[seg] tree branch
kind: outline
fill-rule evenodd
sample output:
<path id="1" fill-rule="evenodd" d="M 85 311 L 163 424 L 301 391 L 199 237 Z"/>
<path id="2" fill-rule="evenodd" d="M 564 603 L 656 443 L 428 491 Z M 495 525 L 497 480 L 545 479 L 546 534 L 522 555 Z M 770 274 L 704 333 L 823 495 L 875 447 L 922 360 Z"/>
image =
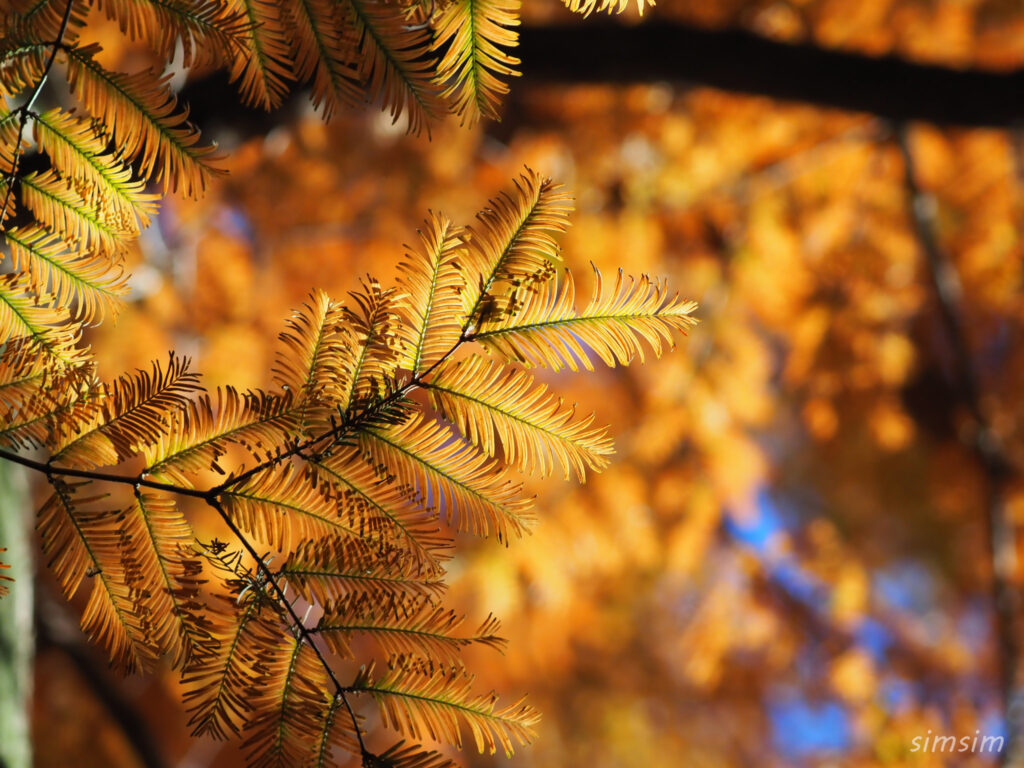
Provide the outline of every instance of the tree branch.
<path id="1" fill-rule="evenodd" d="M 629 27 L 592 18 L 571 24 L 521 27 L 519 45 L 513 52 L 522 60 L 522 76 L 512 83 L 512 99 L 535 85 L 601 83 L 619 84 L 663 82 L 699 86 L 869 114 L 894 121 L 919 120 L 945 126 L 1008 128 L 1024 124 L 1024 69 L 999 72 L 915 63 L 893 55 L 878 57 L 826 48 L 810 44 L 792 44 L 770 40 L 749 31 L 734 29 L 706 29 L 659 19 Z M 180 95 L 197 124 L 225 127 L 240 137 L 262 135 L 298 110 L 305 97 L 300 88 L 290 93 L 283 108 L 270 113 L 242 105 L 235 89 L 222 72 L 188 82 Z"/>
<path id="2" fill-rule="evenodd" d="M 894 120 L 921 120 L 943 125 L 1006 127 L 1024 119 L 1024 70 L 1001 72 L 954 68 L 915 63 L 893 56 L 875 57 L 804 44 L 791 44 L 773 41 L 747 31 L 733 29 L 711 30 L 659 20 L 630 27 L 589 19 L 577 24 L 522 28 L 517 56 L 522 59 L 523 79 L 512 88 L 539 83 L 631 83 L 656 82 L 687 83 L 858 112 L 866 112 Z"/>
<path id="3" fill-rule="evenodd" d="M 13 185 L 18 173 L 21 156 L 21 146 L 25 129 L 34 104 L 44 87 L 54 63 L 58 52 L 63 46 L 63 39 L 71 18 L 74 0 L 68 0 L 62 19 L 56 40 L 52 43 L 50 53 L 44 67 L 43 72 L 26 102 L 14 111 L 19 114 L 19 125 L 11 171 L 5 179 L 5 188 L 3 203 L 0 209 L 0 231 L 3 230 L 13 192 Z"/>
<path id="4" fill-rule="evenodd" d="M 285 609 L 299 635 L 299 642 L 304 642 L 312 649 L 335 688 L 335 695 L 339 697 L 351 720 L 353 728 L 361 753 L 361 758 L 364 765 L 368 765 L 370 760 L 376 756 L 367 749 L 357 717 L 346 695 L 350 689 L 342 685 L 337 676 L 320 649 L 315 643 L 310 630 L 298 615 L 273 573 L 260 555 L 227 513 L 222 504 L 214 498 L 208 502 L 218 513 L 221 518 L 254 561 L 259 572 L 272 589 L 275 597 Z"/>
<path id="5" fill-rule="evenodd" d="M 286 614 L 301 642 L 306 643 L 314 652 L 334 687 L 336 695 L 349 715 L 360 750 L 363 765 L 372 766 L 377 757 L 366 747 L 357 717 L 348 699 L 354 689 L 342 685 L 320 648 L 316 645 L 311 631 L 299 616 L 272 572 L 254 546 L 228 514 L 220 500 L 221 494 L 256 474 L 292 457 L 310 460 L 304 452 L 321 445 L 315 452 L 318 459 L 343 437 L 375 417 L 379 417 L 398 404 L 413 390 L 424 385 L 427 377 L 436 370 L 464 343 L 474 337 L 469 331 L 471 321 L 467 320 L 458 340 L 443 356 L 422 372 L 415 373 L 408 382 L 381 400 L 369 404 L 345 422 L 317 435 L 296 443 L 271 459 L 257 463 L 253 468 L 230 477 L 221 484 L 202 490 L 142 479 L 138 476 L 119 475 L 70 468 L 47 462 L 36 461 L 0 448 L 0 458 L 42 473 L 49 479 L 60 475 L 133 486 L 137 495 L 142 487 L 203 499 L 217 513 L 254 562 L 258 573 L 269 586 L 274 598 Z"/>
<path id="6" fill-rule="evenodd" d="M 105 666 L 95 655 L 73 620 L 66 615 L 61 605 L 40 590 L 37 596 L 35 608 L 35 624 L 40 646 L 51 646 L 65 655 L 71 662 L 91 692 L 115 722 L 135 753 L 142 768 L 169 768 L 153 738 L 149 728 L 131 702 L 127 701 L 119 689 L 111 680 Z"/>
<path id="7" fill-rule="evenodd" d="M 82 470 L 34 460 L 5 449 L 0 449 L 0 458 L 20 465 L 49 476 L 72 477 L 110 483 L 150 488 L 156 490 L 203 499 L 207 499 L 211 492 L 144 479 L 136 476 L 118 475 L 89 470 Z"/>
<path id="8" fill-rule="evenodd" d="M 952 377 L 963 404 L 969 412 L 975 425 L 966 442 L 980 465 L 987 481 L 985 522 L 988 536 L 992 574 L 992 594 L 1008 742 L 1003 754 L 1003 765 L 1024 765 L 1024 691 L 1020 679 L 1020 625 L 1021 601 L 1014 584 L 1017 570 L 1015 531 L 1005 503 L 1005 490 L 1015 471 L 982 406 L 980 385 L 971 354 L 962 311 L 962 287 L 954 265 L 939 244 L 936 234 L 936 207 L 934 199 L 922 190 L 918 184 L 907 124 L 897 125 L 896 137 L 903 158 L 905 186 L 912 225 L 924 256 L 942 324 L 952 355 Z"/>

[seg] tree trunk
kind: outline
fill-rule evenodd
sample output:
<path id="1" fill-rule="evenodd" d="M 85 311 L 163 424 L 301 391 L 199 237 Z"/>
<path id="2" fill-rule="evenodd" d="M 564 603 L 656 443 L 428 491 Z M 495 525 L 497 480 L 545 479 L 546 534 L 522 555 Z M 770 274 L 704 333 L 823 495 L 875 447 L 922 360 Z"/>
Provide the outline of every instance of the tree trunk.
<path id="1" fill-rule="evenodd" d="M 26 511 L 30 507 L 26 480 L 21 469 L 3 461 L 0 465 L 0 547 L 7 547 L 2 559 L 12 567 L 7 572 L 16 580 L 10 585 L 10 594 L 0 600 L 0 768 L 31 768 L 31 750 L 29 708 L 32 678 L 34 569 Z"/>

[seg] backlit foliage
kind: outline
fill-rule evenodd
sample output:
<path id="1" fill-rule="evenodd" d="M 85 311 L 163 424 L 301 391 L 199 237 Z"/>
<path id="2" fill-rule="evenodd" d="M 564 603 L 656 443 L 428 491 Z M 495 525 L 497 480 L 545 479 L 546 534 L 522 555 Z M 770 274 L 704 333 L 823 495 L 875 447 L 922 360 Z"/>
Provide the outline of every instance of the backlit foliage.
<path id="1" fill-rule="evenodd" d="M 463 617 L 443 607 L 444 569 L 457 530 L 506 541 L 524 535 L 533 523 L 531 504 L 509 467 L 545 475 L 556 467 L 580 477 L 605 466 L 612 449 L 609 436 L 534 380 L 522 365 L 591 366 L 588 349 L 610 366 L 664 350 L 674 333 L 691 327 L 693 307 L 646 278 L 605 286 L 595 271 L 592 300 L 577 310 L 570 275 L 559 276 L 556 236 L 567 228 L 569 200 L 558 186 L 528 170 L 511 191 L 492 201 L 469 227 L 455 227 L 442 215 L 431 216 L 392 286 L 370 278 L 342 304 L 317 291 L 286 323 L 276 367 L 277 390 L 206 392 L 185 359 L 174 357 L 105 384 L 86 372 L 73 377 L 57 357 L 25 354 L 13 345 L 0 395 L 5 412 L 0 441 L 9 449 L 43 448 L 48 462 L 21 461 L 44 472 L 53 489 L 37 520 L 46 560 L 67 598 L 87 589 L 82 628 L 125 671 L 151 670 L 161 658 L 182 671 L 193 730 L 223 738 L 242 732 L 253 765 L 308 765 L 330 763 L 335 745 L 361 755 L 365 765 L 440 765 L 442 758 L 402 747 L 376 757 L 364 745 L 362 720 L 349 700 L 375 701 L 381 722 L 415 741 L 431 738 L 461 746 L 465 727 L 479 751 L 508 753 L 531 738 L 538 714 L 522 701 L 507 706 L 474 690 L 460 653 L 466 646 L 502 647 L 496 618 L 466 632 Z M 192 497 L 206 503 L 238 541 L 198 542 L 181 501 Z M 142 461 L 137 473 L 120 476 L 102 468 Z M 427 403 L 412 397 L 426 389 Z"/>
<path id="2" fill-rule="evenodd" d="M 494 617 L 467 631 L 462 616 L 442 606 L 446 567 L 457 531 L 508 541 L 528 533 L 534 519 L 518 471 L 579 477 L 606 466 L 613 447 L 607 433 L 532 378 L 526 367 L 591 367 L 588 351 L 612 366 L 664 350 L 672 335 L 693 325 L 693 304 L 671 297 L 646 277 L 605 287 L 596 271 L 591 303 L 575 308 L 571 276 L 555 268 L 571 205 L 561 188 L 529 170 L 464 228 L 432 215 L 393 282 L 368 277 L 341 302 L 318 290 L 285 323 L 273 389 L 206 388 L 181 355 L 104 382 L 82 337 L 84 328 L 116 313 L 130 285 L 125 265 L 163 192 L 198 197 L 224 172 L 217 148 L 201 138 L 162 66 L 125 72 L 112 67 L 88 31 L 95 15 L 84 0 L 18 0 L 3 7 L 0 49 L 0 221 L 10 260 L 0 290 L 0 456 L 39 471 L 51 488 L 36 520 L 44 558 L 66 598 L 83 598 L 82 630 L 125 672 L 151 671 L 162 662 L 181 672 L 193 732 L 226 738 L 241 734 L 251 765 L 327 765 L 353 753 L 366 766 L 437 768 L 449 760 L 417 743 L 428 739 L 461 746 L 465 731 L 480 752 L 511 751 L 531 738 L 539 715 L 523 701 L 500 705 L 495 694 L 477 692 L 460 653 L 469 646 L 503 647 Z M 131 2 L 106 0 L 94 3 L 129 39 L 145 43 L 159 62 L 226 70 L 246 103 L 277 107 L 294 86 L 308 84 L 325 118 L 350 105 L 376 102 L 417 135 L 449 111 L 466 123 L 494 116 L 514 70 L 518 3 L 288 0 Z M 376 707 L 376 721 L 408 738 L 378 755 L 366 745 L 368 711 Z M 42 92 L 61 80 L 78 106 L 37 108 Z M 222 537 L 199 540 L 192 521 L 204 513 L 220 526 Z"/>
<path id="3" fill-rule="evenodd" d="M 133 370 L 187 343 L 207 383 L 268 386 L 277 322 L 317 284 L 338 297 L 366 270 L 383 277 L 414 222 L 432 205 L 470 221 L 474 207 L 526 163 L 569 181 L 578 208 L 561 243 L 584 307 L 592 261 L 611 287 L 617 270 L 666 276 L 702 301 L 700 333 L 657 365 L 605 370 L 574 379 L 539 368 L 529 373 L 612 426 L 616 451 L 609 468 L 582 485 L 527 479 L 541 523 L 529 538 L 506 549 L 462 537 L 444 603 L 475 621 L 495 611 L 510 642 L 507 655 L 472 653 L 479 688 L 528 695 L 543 714 L 535 744 L 518 758 L 536 768 L 704 765 L 984 766 L 995 759 L 986 755 L 914 755 L 911 740 L 920 734 L 986 732 L 999 717 L 998 660 L 988 592 L 988 541 L 982 527 L 987 488 L 960 439 L 971 436 L 970 418 L 949 386 L 950 358 L 925 264 L 911 231 L 899 152 L 886 121 L 684 84 L 568 85 L 511 80 L 516 107 L 507 125 L 460 130 L 456 119 L 435 127 L 431 143 L 390 130 L 380 115 L 342 109 L 329 125 L 301 108 L 232 152 L 231 175 L 198 203 L 172 201 L 145 259 L 160 288 L 122 310 L 131 340 L 107 323 L 88 336 L 109 371 Z M 1021 229 L 1020 144 L 1008 130 L 949 130 L 921 125 L 912 129 L 921 185 L 934 195 L 939 237 L 963 284 L 962 307 L 987 411 L 1021 467 Z M 659 3 L 650 22 L 737 26 L 778 39 L 951 66 L 1007 71 L 1024 65 L 1024 18 L 1016 5 L 1000 2 L 718 2 L 674 0 Z M 43 765 L 137 765 L 90 692 L 75 681 L 60 650 L 48 649 L 39 661 L 38 748 Z M 187 741 L 173 673 L 117 686 L 139 708 L 168 763 L 234 767 L 239 762 L 232 746 Z M 546 1 L 524 7 L 523 24 L 562 24 L 566 14 Z M 845 714 L 845 745 L 823 745 L 838 710 Z M 1020 521 L 1020 479 L 1004 498 Z M 57 720 L 71 696 L 76 717 Z M 194 518 L 204 542 L 217 534 Z M 473 757 L 474 766 L 506 761 Z"/>
<path id="4" fill-rule="evenodd" d="M 612 287 L 616 267 L 668 275 L 702 300 L 700 333 L 657 365 L 605 370 L 591 352 L 596 375 L 575 378 L 567 401 L 612 423 L 616 452 L 610 467 L 581 486 L 529 479 L 541 522 L 528 541 L 504 552 L 485 544 L 459 551 L 460 576 L 448 593 L 449 605 L 475 618 L 495 610 L 510 641 L 507 657 L 484 653 L 473 672 L 501 691 L 525 691 L 544 714 L 537 741 L 521 758 L 539 766 L 759 765 L 947 765 L 952 758 L 910 754 L 915 735 L 984 730 L 999 713 L 982 518 L 985 492 L 975 463 L 959 444 L 968 418 L 943 387 L 948 363 L 925 265 L 910 228 L 900 157 L 884 122 L 810 107 L 670 85 L 542 86 L 521 84 L 516 131 L 501 145 L 483 126 L 467 136 L 450 123 L 430 143 L 378 133 L 379 120 L 356 116 L 325 126 L 313 115 L 283 127 L 288 142 L 254 136 L 216 204 L 188 205 L 175 253 L 195 260 L 199 287 L 163 273 L 175 305 L 150 342 L 123 351 L 107 332 L 104 353 L 124 365 L 140 365 L 186 327 L 211 339 L 203 365 L 211 377 L 261 382 L 273 350 L 259 343 L 266 321 L 296 303 L 311 279 L 310 250 L 358 275 L 389 260 L 396 227 L 442 199 L 447 211 L 466 211 L 525 160 L 571 178 L 578 209 L 562 244 L 583 307 L 589 302 L 591 261 Z M 941 238 L 964 282 L 970 344 L 993 415 L 1020 461 L 1020 232 L 1021 198 L 1010 137 L 998 131 L 942 131 L 921 125 L 912 132 L 923 184 L 937 196 Z M 821 745 L 825 712 L 844 711 L 847 740 L 842 747 Z M 179 730 L 160 721 L 153 726 L 177 761 Z M 252 231 L 217 228 L 226 211 L 240 211 Z M 239 337 L 247 340 L 244 355 L 217 365 Z M 956 756 L 957 765 L 989 765 L 991 756 Z M 529 372 L 550 385 L 562 378 L 538 367 Z M 345 146 L 374 147 L 355 164 Z M 319 172 L 341 186 L 325 193 Z M 236 292 L 253 303 L 231 307 Z"/>
<path id="5" fill-rule="evenodd" d="M 89 323 L 116 309 L 126 290 L 121 258 L 156 211 L 157 196 L 145 190 L 148 182 L 158 180 L 163 188 L 196 197 L 222 172 L 216 148 L 203 141 L 171 87 L 171 76 L 154 68 L 125 73 L 107 68 L 99 44 L 84 41 L 90 4 L 82 0 L 14 0 L 2 7 L 0 54 L 0 214 L 15 266 L 0 288 L 0 339 L 25 339 L 59 357 L 75 346 L 72 340 L 62 336 L 67 315 Z M 184 67 L 224 67 L 247 103 L 267 108 L 279 106 L 294 86 L 309 84 L 313 101 L 328 119 L 341 107 L 375 102 L 418 134 L 449 111 L 467 122 L 498 116 L 497 107 L 518 62 L 507 52 L 517 44 L 518 2 L 471 0 L 425 5 L 414 1 L 352 0 L 336 3 L 323 0 L 175 0 L 171 2 L 105 0 L 95 3 L 130 39 L 145 42 L 158 59 L 170 63 L 179 45 Z M 33 109 L 45 82 L 62 75 L 82 110 Z M 20 167 L 22 153 L 31 138 L 49 161 L 47 170 L 26 172 Z M 624 5 L 604 3 L 602 10 L 623 11 Z M 589 14 L 594 4 L 572 8 Z"/>

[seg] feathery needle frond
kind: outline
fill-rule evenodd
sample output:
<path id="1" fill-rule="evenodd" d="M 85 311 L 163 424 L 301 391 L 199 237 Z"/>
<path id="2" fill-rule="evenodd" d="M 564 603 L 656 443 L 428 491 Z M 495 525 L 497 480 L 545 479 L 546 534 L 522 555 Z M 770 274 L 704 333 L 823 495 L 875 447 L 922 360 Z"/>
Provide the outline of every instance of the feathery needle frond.
<path id="1" fill-rule="evenodd" d="M 561 399 L 549 394 L 545 385 L 537 384 L 529 374 L 474 355 L 455 364 L 442 367 L 426 385 L 434 405 L 443 417 L 453 422 L 471 443 L 482 448 L 487 455 L 496 456 L 499 443 L 506 461 L 518 465 L 523 472 L 537 471 L 543 477 L 551 472 L 556 461 L 561 464 L 567 481 L 572 470 L 581 482 L 585 480 L 585 469 L 599 471 L 605 467 L 613 450 L 606 428 L 593 428 L 594 415 L 576 420 L 575 408 L 565 408 Z"/>
<path id="2" fill-rule="evenodd" d="M 514 753 L 514 741 L 524 745 L 531 740 L 539 717 L 535 710 L 519 701 L 503 709 L 498 708 L 496 695 L 473 694 L 471 690 L 472 677 L 458 670 L 447 673 L 417 665 L 408 668 L 396 667 L 378 679 L 374 680 L 374 669 L 372 665 L 362 670 L 350 688 L 354 691 L 369 693 L 377 702 L 385 724 L 415 739 L 430 738 L 462 746 L 461 726 L 467 726 L 480 752 L 493 754 L 499 744 L 509 757 Z"/>
<path id="3" fill-rule="evenodd" d="M 455 764 L 451 759 L 435 751 L 424 749 L 413 744 L 406 745 L 405 741 L 401 740 L 379 756 L 369 760 L 367 764 L 368 768 L 454 768 Z"/>
<path id="4" fill-rule="evenodd" d="M 241 38 L 246 29 L 246 19 L 226 3 L 209 0 L 101 0 L 98 4 L 105 10 L 107 17 L 117 21 L 123 33 L 133 40 L 145 40 L 160 58 L 169 60 L 173 57 L 177 42 L 182 43 L 183 67 L 210 67 L 229 60 L 242 46 Z"/>
<path id="5" fill-rule="evenodd" d="M 39 223 L 52 232 L 59 233 L 66 240 L 80 245 L 83 249 L 101 253 L 116 254 L 126 249 L 135 232 L 121 230 L 117 218 L 108 218 L 104 211 L 97 208 L 87 201 L 69 181 L 60 177 L 52 169 L 41 173 L 30 173 L 21 177 L 21 199 Z"/>
<path id="6" fill-rule="evenodd" d="M 522 306 L 505 315 L 492 318 L 482 324 L 472 339 L 514 361 L 558 369 L 567 367 L 576 372 L 579 366 L 593 371 L 587 348 L 608 365 L 627 364 L 636 357 L 644 361 L 644 341 L 652 349 L 656 357 L 673 344 L 672 330 L 683 333 L 698 322 L 693 315 L 697 304 L 668 294 L 666 286 L 645 276 L 627 281 L 620 270 L 612 290 L 606 293 L 601 275 L 595 267 L 595 286 L 591 300 L 585 309 L 578 312 L 574 307 L 575 287 L 571 274 L 567 272 L 561 285 L 549 280 L 526 294 Z"/>
<path id="7" fill-rule="evenodd" d="M 360 66 L 360 76 L 372 98 L 381 101 L 396 122 L 403 115 L 408 122 L 409 132 L 418 135 L 427 128 L 429 134 L 429 122 L 441 113 L 440 95 L 433 79 L 435 65 L 430 52 L 429 34 L 425 29 L 408 24 L 399 7 L 367 0 L 345 0 L 344 4 L 349 14 L 348 23 L 352 25 L 356 34 Z"/>
<path id="8" fill-rule="evenodd" d="M 366 459 L 375 465 L 385 467 L 406 487 L 419 489 L 425 506 L 462 530 L 483 536 L 494 533 L 500 541 L 507 542 L 510 534 L 521 536 L 527 532 L 533 521 L 530 511 L 531 501 L 521 496 L 521 486 L 508 479 L 499 462 L 482 455 L 472 446 L 462 441 L 449 428 L 415 414 L 404 423 L 365 430 L 360 433 L 358 443 Z"/>
<path id="9" fill-rule="evenodd" d="M 610 14 L 621 14 L 630 6 L 630 0 L 563 0 L 563 4 L 571 11 L 587 16 L 594 12 L 606 12 Z M 648 6 L 653 7 L 657 4 L 655 0 L 636 0 L 638 14 L 642 16 Z"/>
<path id="10" fill-rule="evenodd" d="M 399 334 L 405 347 L 399 366 L 417 374 L 438 362 L 458 343 L 462 330 L 458 319 L 461 306 L 461 294 L 465 287 L 465 279 L 459 262 L 465 252 L 462 228 L 455 226 L 446 216 L 431 214 L 420 233 L 420 247 L 409 249 L 406 260 L 399 264 L 400 309 L 404 321 L 399 328 Z"/>
<path id="11" fill-rule="evenodd" d="M 191 487 L 196 475 L 209 471 L 221 474 L 226 473 L 217 461 L 234 445 L 241 447 L 258 460 L 268 460 L 282 446 L 288 444 L 297 427 L 298 415 L 289 396 L 281 397 L 258 391 L 241 393 L 230 387 L 218 390 L 216 409 L 207 395 L 203 395 L 170 418 L 169 427 L 157 442 L 143 446 L 142 451 L 146 464 L 145 475 Z"/>
<path id="12" fill-rule="evenodd" d="M 238 88 L 246 103 L 266 109 L 276 108 L 281 105 L 288 91 L 292 78 L 289 45 L 282 18 L 280 4 L 269 0 L 225 0 L 231 12 L 245 18 L 246 24 L 243 34 L 243 52 L 232 59 L 230 81 L 239 83 Z"/>
<path id="13" fill-rule="evenodd" d="M 463 292 L 464 316 L 464 329 L 469 330 L 492 318 L 514 311 L 521 300 L 521 295 L 535 285 L 549 279 L 553 273 L 553 263 L 561 260 L 556 237 L 567 230 L 571 201 L 560 186 L 528 169 L 516 181 L 512 192 L 504 191 L 477 215 L 477 223 L 467 227 L 466 241 L 468 247 L 464 265 L 466 288 Z"/>
<path id="14" fill-rule="evenodd" d="M 376 465 L 367 460 L 358 446 L 342 446 L 316 465 L 321 477 L 332 485 L 347 515 L 359 515 L 362 525 L 368 530 L 370 538 L 383 540 L 400 549 L 420 568 L 435 574 L 442 572 L 442 562 L 450 556 L 451 543 L 442 533 L 435 517 L 423 508 L 421 496 L 416 489 L 401 485 L 394 476 L 387 474 L 388 468 Z"/>
<path id="15" fill-rule="evenodd" d="M 95 642 L 108 650 L 114 664 L 128 672 L 152 668 L 159 655 L 154 636 L 147 625 L 149 617 L 136 610 L 132 584 L 131 563 L 124 560 L 123 555 L 132 551 L 130 537 L 121 524 L 125 516 L 115 510 L 91 507 L 92 503 L 102 500 L 102 495 L 79 497 L 77 492 L 90 483 L 67 484 L 56 478 L 52 480 L 54 492 L 39 512 L 38 525 L 44 554 L 66 597 L 74 596 L 86 575 L 93 576 L 93 585 L 81 622 L 83 631 Z"/>
<path id="16" fill-rule="evenodd" d="M 155 361 L 150 372 L 140 370 L 133 374 L 126 374 L 98 391 L 90 401 L 84 403 L 53 439 L 51 462 L 87 468 L 114 464 L 136 455 L 142 447 L 157 444 L 164 434 L 170 419 L 190 404 L 189 394 L 200 389 L 197 374 L 188 370 L 188 358 L 176 358 L 172 353 L 165 368 Z"/>
<path id="17" fill-rule="evenodd" d="M 327 604 L 323 616 L 314 631 L 325 638 L 332 651 L 344 658 L 355 658 L 351 645 L 353 637 L 364 636 L 373 638 L 389 660 L 404 660 L 413 657 L 454 665 L 459 663 L 462 648 L 480 643 L 502 651 L 506 641 L 498 636 L 499 622 L 490 616 L 475 633 L 467 635 L 455 634 L 465 619 L 453 611 L 435 606 L 431 601 L 420 598 L 397 597 L 383 602 L 377 594 L 349 593 L 337 603 Z"/>
<path id="18" fill-rule="evenodd" d="M 314 108 L 322 108 L 324 120 L 329 120 L 340 106 L 358 104 L 365 100 L 360 84 L 354 30 L 345 24 L 343 5 L 328 0 L 288 0 L 282 7 L 282 14 L 290 33 L 295 76 L 300 81 L 312 80 Z"/>
<path id="19" fill-rule="evenodd" d="M 255 768 L 288 768 L 308 765 L 315 749 L 310 746 L 309 735 L 321 731 L 333 698 L 328 692 L 330 680 L 310 645 L 288 636 L 273 657 L 273 666 L 267 670 L 267 685 L 259 702 L 248 702 L 258 714 L 250 720 L 247 729 L 250 734 L 244 745 L 249 754 L 249 765 Z"/>
<path id="20" fill-rule="evenodd" d="M 71 307 L 72 317 L 81 323 L 90 323 L 108 312 L 113 315 L 121 307 L 121 297 L 127 293 L 127 277 L 121 269 L 96 252 L 77 250 L 59 236 L 35 226 L 24 228 L 12 228 L 3 233 L 10 247 L 15 270 L 26 273 L 28 283 L 37 294 L 51 294 L 56 306 Z"/>
<path id="21" fill-rule="evenodd" d="M 22 271 L 0 276 L 0 344 L 7 354 L 19 356 L 28 355 L 45 355 L 58 367 L 73 368 L 84 364 L 87 357 L 86 352 L 77 346 L 82 328 L 72 322 L 69 311 L 56 305 L 51 295 L 36 293 L 28 275 Z"/>
<path id="22" fill-rule="evenodd" d="M 224 490 L 221 495 L 221 503 L 238 526 L 257 540 L 272 546 L 279 551 L 290 551 L 304 541 L 320 541 L 325 545 L 337 538 L 348 539 L 361 537 L 359 531 L 348 526 L 338 512 L 338 503 L 325 493 L 325 487 L 315 482 L 312 469 L 297 470 L 292 464 L 285 463 L 279 467 L 272 467 Z"/>
<path id="23" fill-rule="evenodd" d="M 34 123 L 35 137 L 41 151 L 48 155 L 54 167 L 64 178 L 74 180 L 76 188 L 84 199 L 107 216 L 118 220 L 119 231 L 137 233 L 140 226 L 148 226 L 157 209 L 157 195 L 145 193 L 145 181 L 133 179 L 131 168 L 108 149 L 109 140 L 94 123 L 63 112 L 59 108 L 35 116 Z"/>
<path id="24" fill-rule="evenodd" d="M 336 603 L 347 596 L 357 594 L 371 595 L 381 602 L 392 601 L 401 597 L 418 597 L 434 601 L 445 591 L 445 584 L 440 573 L 424 568 L 402 548 L 382 542 L 353 539 L 350 540 L 308 541 L 300 544 L 277 571 L 278 578 L 283 580 L 310 603 Z"/>
<path id="25" fill-rule="evenodd" d="M 137 160 L 140 174 L 162 179 L 164 191 L 181 189 L 187 196 L 196 196 L 203 191 L 212 177 L 224 172 L 214 165 L 216 146 L 199 146 L 199 132 L 188 120 L 188 110 L 178 108 L 177 100 L 168 85 L 170 75 L 158 76 L 151 71 L 143 71 L 130 75 L 108 71 L 94 58 L 100 49 L 95 45 L 79 48 L 69 48 L 64 52 L 68 59 L 68 78 L 75 96 L 80 99 L 90 113 L 99 118 L 107 127 L 123 155 Z"/>
<path id="26" fill-rule="evenodd" d="M 184 698 L 191 716 L 189 722 L 194 734 L 226 739 L 241 732 L 250 720 L 251 714 L 265 698 L 272 668 L 280 645 L 286 642 L 291 649 L 294 639 L 282 635 L 271 611 L 254 596 L 239 606 L 227 596 L 220 596 L 223 609 L 213 633 L 216 652 L 203 657 L 187 669 L 183 679 L 186 689 Z"/>
<path id="27" fill-rule="evenodd" d="M 434 50 L 444 50 L 437 71 L 437 82 L 444 87 L 443 96 L 451 101 L 451 109 L 466 124 L 472 125 L 482 117 L 498 120 L 501 100 L 510 90 L 501 77 L 518 75 L 517 67 L 521 61 L 502 50 L 515 47 L 518 43 L 518 34 L 512 29 L 519 25 L 520 0 L 453 0 L 440 11 L 435 22 Z"/>

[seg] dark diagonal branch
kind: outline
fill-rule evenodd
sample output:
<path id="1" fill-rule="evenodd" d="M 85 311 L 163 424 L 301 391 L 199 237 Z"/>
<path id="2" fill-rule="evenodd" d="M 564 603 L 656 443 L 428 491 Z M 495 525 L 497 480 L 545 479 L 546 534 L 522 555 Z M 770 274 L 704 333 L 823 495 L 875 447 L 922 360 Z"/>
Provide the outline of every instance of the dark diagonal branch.
<path id="1" fill-rule="evenodd" d="M 27 122 L 33 107 L 47 81 L 50 72 L 55 62 L 57 54 L 64 44 L 64 37 L 71 19 L 74 0 L 68 0 L 65 9 L 56 39 L 51 43 L 51 49 L 45 64 L 43 71 L 25 103 L 13 111 L 18 114 L 19 124 L 14 156 L 10 173 L 5 177 L 5 187 L 3 203 L 0 209 L 0 230 L 3 229 L 12 197 L 14 181 L 17 177 L 21 156 L 21 146 Z"/>
<path id="2" fill-rule="evenodd" d="M 148 480 L 139 476 L 119 475 L 90 470 L 82 470 L 34 460 L 5 449 L 0 449 L 0 458 L 20 465 L 48 476 L 70 477 L 137 487 L 143 487 L 196 498 L 205 499 L 210 495 L 208 491 L 198 490 L 182 486 Z"/>
<path id="3" fill-rule="evenodd" d="M 35 624 L 40 646 L 49 646 L 65 655 L 70 661 L 93 695 L 117 725 L 138 758 L 138 764 L 144 768 L 169 768 L 152 737 L 152 733 L 131 702 L 127 701 L 118 688 L 111 680 L 106 665 L 97 658 L 76 624 L 52 598 L 40 592 L 37 596 L 35 611 Z"/>
<path id="4" fill-rule="evenodd" d="M 970 414 L 974 424 L 966 442 L 983 470 L 987 482 L 985 522 L 988 536 L 992 573 L 992 591 L 1008 740 L 1003 756 L 1003 765 L 1024 765 L 1024 692 L 1019 675 L 1020 659 L 1020 618 L 1021 602 L 1015 586 L 1017 567 L 1015 533 L 1005 502 L 1006 487 L 1013 474 L 1013 468 L 982 406 L 980 385 L 971 353 L 962 310 L 962 288 L 956 269 L 937 239 L 935 200 L 919 187 L 907 124 L 897 125 L 896 136 L 904 162 L 907 202 L 914 231 L 923 254 L 943 328 L 952 356 L 951 374 L 963 404 Z"/>
<path id="5" fill-rule="evenodd" d="M 315 643 L 310 630 L 299 616 L 272 572 L 252 544 L 231 518 L 219 500 L 213 499 L 208 502 L 216 510 L 223 521 L 242 545 L 253 560 L 260 576 L 265 579 L 273 593 L 273 596 L 287 613 L 300 643 L 305 643 L 312 649 L 335 689 L 335 694 L 340 700 L 350 718 L 364 765 L 370 764 L 375 756 L 367 749 L 357 717 L 347 697 L 347 689 L 340 681 L 321 650 Z"/>

